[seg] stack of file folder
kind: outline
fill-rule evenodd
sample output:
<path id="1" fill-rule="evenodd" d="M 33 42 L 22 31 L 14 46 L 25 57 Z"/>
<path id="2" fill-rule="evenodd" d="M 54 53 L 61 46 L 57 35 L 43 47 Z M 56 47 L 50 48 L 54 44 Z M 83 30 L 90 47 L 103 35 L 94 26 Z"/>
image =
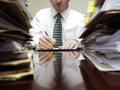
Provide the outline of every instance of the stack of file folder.
<path id="1" fill-rule="evenodd" d="M 26 3 L 28 2 L 24 0 L 0 0 L 0 59 L 1 57 L 0 64 L 0 80 L 17 80 L 27 76 L 32 75 L 32 69 L 30 68 L 31 56 L 28 56 L 28 52 L 27 45 L 28 41 L 32 40 L 31 39 L 31 36 L 28 32 L 31 27 L 30 23 L 31 15 L 27 9 Z"/>
<path id="2" fill-rule="evenodd" d="M 110 10 L 106 11 L 103 11 L 99 13 L 98 14 L 92 21 L 88 23 L 86 27 L 86 31 L 83 33 L 81 37 L 85 39 L 82 40 L 82 44 L 84 47 L 84 51 L 83 53 L 88 56 L 88 57 L 98 68 L 99 69 L 105 71 L 120 71 L 120 40 L 120 10 Z M 99 65 L 95 63 L 100 63 Z M 103 69 L 103 66 L 107 66 L 105 67 Z M 100 65 L 102 65 L 101 67 L 100 69 Z M 109 65 L 109 68 L 107 68 L 108 67 Z"/>
<path id="3" fill-rule="evenodd" d="M 99 12 L 86 26 L 86 30 L 81 36 L 81 38 L 83 38 L 82 42 L 83 48 L 84 46 L 83 51 L 82 51 L 85 57 L 85 60 L 81 61 L 81 66 L 80 66 L 83 77 L 88 88 L 88 90 L 119 90 L 120 88 L 120 79 L 117 77 L 120 77 L 120 39 L 120 11 L 118 8 L 117 10 L 113 9 L 114 10 L 108 10 Z M 92 81 L 91 79 L 92 77 Z"/>

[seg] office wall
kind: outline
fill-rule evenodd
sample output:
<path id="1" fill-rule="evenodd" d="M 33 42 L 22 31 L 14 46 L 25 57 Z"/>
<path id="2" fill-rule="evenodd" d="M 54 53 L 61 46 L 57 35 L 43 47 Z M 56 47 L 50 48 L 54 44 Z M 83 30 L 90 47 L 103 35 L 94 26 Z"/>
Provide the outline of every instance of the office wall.
<path id="1" fill-rule="evenodd" d="M 50 7 L 51 6 L 49 0 L 29 0 L 29 4 L 28 8 L 32 16 L 33 17 L 34 17 L 36 12 L 40 9 Z M 88 0 L 70 0 L 70 7 L 75 10 L 79 11 L 86 14 L 87 7 L 88 3 Z"/>

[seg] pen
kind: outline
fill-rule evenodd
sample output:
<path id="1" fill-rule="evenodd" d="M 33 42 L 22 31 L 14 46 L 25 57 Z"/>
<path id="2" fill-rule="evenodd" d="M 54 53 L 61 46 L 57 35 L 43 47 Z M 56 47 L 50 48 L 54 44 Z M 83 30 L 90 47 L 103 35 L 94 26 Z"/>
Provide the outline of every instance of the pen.
<path id="1" fill-rule="evenodd" d="M 76 52 L 81 51 L 84 49 L 82 48 L 70 49 L 64 49 L 54 48 L 52 49 L 37 49 L 38 52 L 44 51 L 44 52 L 48 51 L 47 52 L 51 51 L 49 52 L 53 51 L 57 52 L 61 51 L 59 52 L 64 51 L 68 51 L 66 52 L 71 51 L 78 51 Z"/>
<path id="2" fill-rule="evenodd" d="M 48 36 L 49 36 L 47 32 L 45 30 L 45 34 Z"/>
<path id="3" fill-rule="evenodd" d="M 45 34 L 48 36 L 49 36 L 47 32 L 45 30 Z M 54 47 L 56 46 L 54 45 L 53 45 Z"/>

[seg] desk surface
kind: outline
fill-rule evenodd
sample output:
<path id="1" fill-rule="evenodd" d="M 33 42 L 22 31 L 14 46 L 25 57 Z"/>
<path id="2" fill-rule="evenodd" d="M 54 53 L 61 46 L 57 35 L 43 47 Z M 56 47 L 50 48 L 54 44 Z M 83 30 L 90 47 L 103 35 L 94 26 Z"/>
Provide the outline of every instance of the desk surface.
<path id="1" fill-rule="evenodd" d="M 68 51 L 70 52 L 33 52 L 33 58 L 32 62 L 33 68 L 33 76 L 25 77 L 18 80 L 9 81 L 0 81 L 0 90 L 86 90 L 86 88 L 83 82 L 83 77 L 82 79 L 81 73 L 79 68 L 80 60 L 78 59 L 80 55 L 80 53 L 78 52 L 72 52 Z M 62 53 L 62 79 L 61 84 L 57 84 L 54 79 L 54 75 L 53 62 L 56 58 L 55 53 Z"/>

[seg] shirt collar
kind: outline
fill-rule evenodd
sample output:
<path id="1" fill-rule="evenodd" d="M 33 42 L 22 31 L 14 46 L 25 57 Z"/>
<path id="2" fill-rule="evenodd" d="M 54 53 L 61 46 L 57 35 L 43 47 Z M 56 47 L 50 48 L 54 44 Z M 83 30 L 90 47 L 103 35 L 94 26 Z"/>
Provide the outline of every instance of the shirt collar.
<path id="1" fill-rule="evenodd" d="M 66 19 L 69 13 L 70 9 L 68 7 L 66 10 L 60 13 L 64 21 Z M 54 8 L 50 8 L 53 10 L 51 10 L 52 12 L 52 17 L 55 18 L 55 16 L 57 13 L 55 9 Z"/>

